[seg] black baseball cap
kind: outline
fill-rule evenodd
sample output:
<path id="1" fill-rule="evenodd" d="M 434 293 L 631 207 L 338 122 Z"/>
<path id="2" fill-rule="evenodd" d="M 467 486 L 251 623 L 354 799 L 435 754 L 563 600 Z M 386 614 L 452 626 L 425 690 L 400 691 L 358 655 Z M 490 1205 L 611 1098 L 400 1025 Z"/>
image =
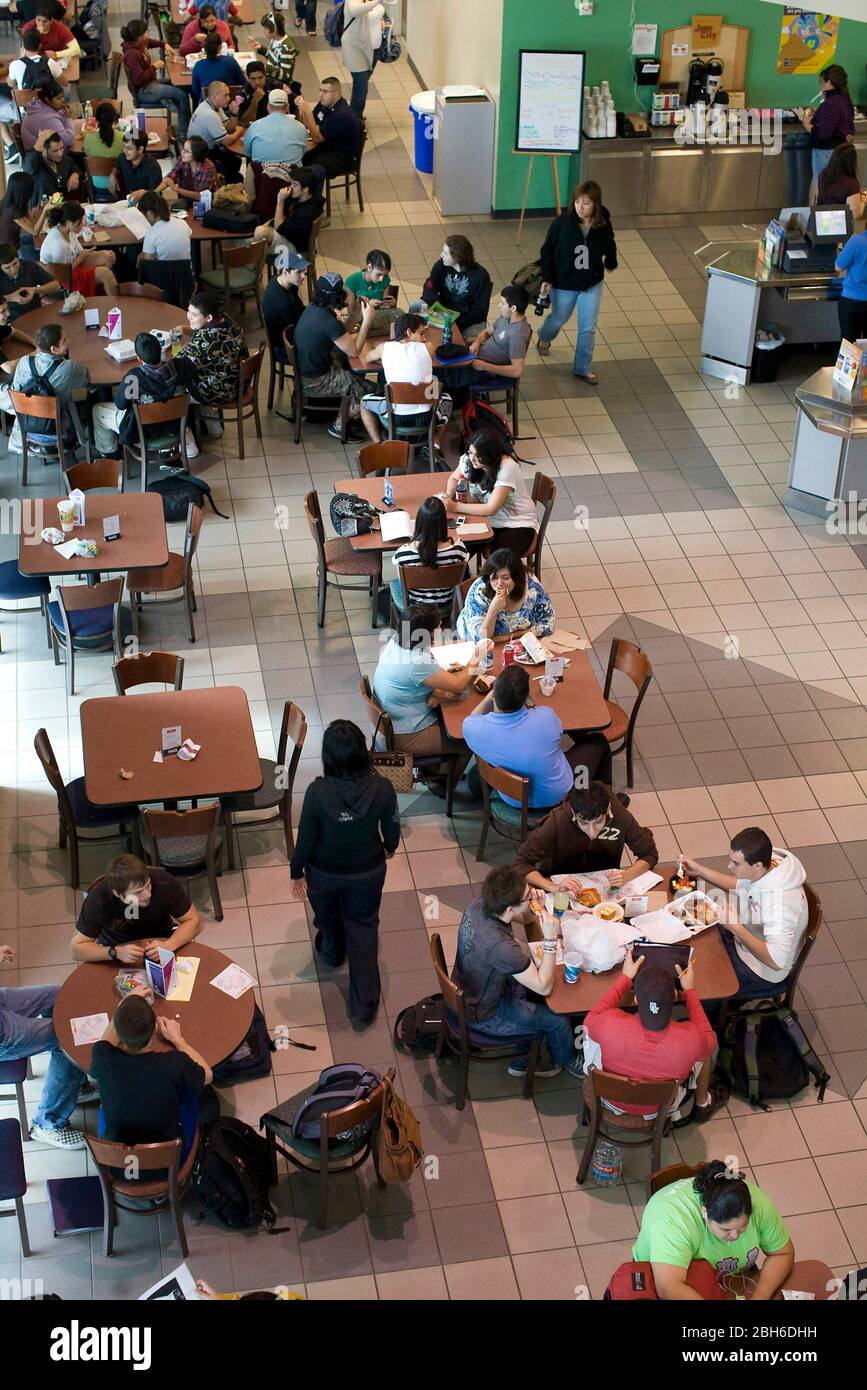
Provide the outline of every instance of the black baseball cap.
<path id="1" fill-rule="evenodd" d="M 650 1031 L 662 1031 L 668 1026 L 676 996 L 675 982 L 672 974 L 658 965 L 645 964 L 640 970 L 633 984 L 639 1019 L 643 1027 Z"/>

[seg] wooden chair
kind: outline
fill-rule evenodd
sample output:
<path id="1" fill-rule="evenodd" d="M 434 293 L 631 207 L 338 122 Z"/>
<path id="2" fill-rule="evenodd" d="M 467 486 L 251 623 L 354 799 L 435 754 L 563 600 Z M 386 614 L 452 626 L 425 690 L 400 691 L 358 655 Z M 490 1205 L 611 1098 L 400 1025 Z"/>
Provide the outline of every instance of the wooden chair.
<path id="1" fill-rule="evenodd" d="M 141 284 L 161 289 L 169 305 L 188 305 L 196 284 L 191 263 L 188 259 L 156 260 L 140 260 L 138 266 L 138 277 Z"/>
<path id="2" fill-rule="evenodd" d="M 119 660 L 122 654 L 122 631 L 120 607 L 124 586 L 123 575 L 90 585 L 62 585 L 57 588 L 57 599 L 49 602 L 48 611 L 55 665 L 61 665 L 60 652 L 64 650 L 66 657 L 66 689 L 69 696 L 74 695 L 75 653 L 83 651 L 103 651 L 111 647 Z"/>
<path id="3" fill-rule="evenodd" d="M 118 461 L 111 459 L 97 459 L 75 465 L 64 472 L 63 478 L 68 494 L 77 489 L 87 493 L 99 489 L 122 490 L 121 470 Z"/>
<path id="4" fill-rule="evenodd" d="M 435 377 L 431 383 L 418 386 L 394 383 L 385 385 L 385 397 L 387 414 L 386 418 L 389 440 L 399 440 L 410 444 L 412 461 L 418 447 L 426 446 L 428 450 L 429 471 L 434 472 L 434 440 L 437 424 L 436 402 L 439 394 L 439 384 Z M 400 406 L 421 405 L 426 407 L 425 413 L 409 414 L 401 411 Z"/>
<path id="5" fill-rule="evenodd" d="M 650 1195 L 653 1196 L 657 1192 L 674 1182 L 687 1178 L 694 1178 L 700 1170 L 700 1165 L 691 1165 L 684 1163 L 676 1163 L 651 1173 L 649 1180 Z"/>
<path id="6" fill-rule="evenodd" d="M 345 587 L 329 581 L 329 575 L 346 576 L 365 576 L 371 600 L 371 627 L 378 627 L 377 606 L 378 592 L 382 582 L 382 557 L 379 551 L 354 550 L 346 537 L 325 538 L 324 527 L 318 496 L 315 491 L 310 491 L 304 499 L 305 516 L 317 551 L 317 627 L 324 627 L 328 587 Z M 358 589 L 360 585 L 345 586 Z"/>
<path id="7" fill-rule="evenodd" d="M 141 297 L 162 302 L 166 299 L 165 291 L 156 285 L 133 282 L 124 282 L 118 285 L 118 294 L 124 297 Z"/>
<path id="8" fill-rule="evenodd" d="M 326 179 L 325 189 L 326 193 L 326 215 L 331 218 L 331 196 L 332 184 L 337 183 L 342 179 L 346 204 L 350 201 L 350 189 L 355 186 L 359 208 L 359 212 L 364 213 L 364 206 L 361 177 L 363 155 L 367 137 L 366 125 L 362 121 L 362 140 L 354 169 Z"/>
<path id="9" fill-rule="evenodd" d="M 404 474 L 408 472 L 410 462 L 411 448 L 406 441 L 388 440 L 377 444 L 368 444 L 357 451 L 357 459 L 360 476 L 365 477 L 371 474 L 381 474 L 388 476 L 397 473 Z"/>
<path id="10" fill-rule="evenodd" d="M 130 1145 L 104 1140 L 88 1134 L 86 1140 L 98 1174 L 104 1203 L 103 1254 L 106 1258 L 113 1256 L 114 1231 L 117 1224 L 117 1209 L 149 1215 L 157 1214 L 168 1205 L 182 1255 L 186 1260 L 189 1252 L 184 1226 L 181 1198 L 189 1182 L 197 1154 L 199 1136 L 198 1131 L 186 1160 L 180 1167 L 182 1143 L 180 1138 L 160 1143 Z M 157 1171 L 166 1170 L 166 1177 L 152 1180 L 131 1180 L 117 1174 L 132 1171 Z M 123 1197 L 139 1200 L 151 1199 L 156 1204 L 151 1207 L 128 1207 L 119 1199 Z"/>
<path id="11" fill-rule="evenodd" d="M 265 343 L 261 342 L 257 350 L 239 363 L 237 398 L 230 404 L 221 404 L 217 407 L 221 423 L 236 423 L 238 430 L 238 454 L 241 459 L 245 459 L 244 421 L 251 419 L 255 420 L 256 435 L 258 439 L 262 439 L 262 431 L 258 400 L 258 385 L 265 352 Z"/>
<path id="12" fill-rule="evenodd" d="M 436 932 L 431 934 L 430 947 L 432 961 L 445 1007 L 434 1054 L 438 1061 L 446 1049 L 459 1058 L 459 1070 L 455 1098 L 457 1111 L 463 1111 L 466 1101 L 470 1060 L 489 1061 L 510 1058 L 517 1054 L 521 1044 L 528 1044 L 527 1063 L 523 1092 L 525 1099 L 532 1097 L 542 1033 L 513 1034 L 506 1037 L 491 1037 L 476 1030 L 468 1023 L 464 990 L 449 977 L 440 934 Z"/>
<path id="13" fill-rule="evenodd" d="M 116 102 L 118 99 L 118 95 L 120 74 L 123 67 L 123 55 L 119 52 L 113 52 L 111 56 L 111 67 L 110 82 L 112 97 Z"/>
<path id="14" fill-rule="evenodd" d="M 377 701 L 367 677 L 362 675 L 359 684 L 359 689 L 366 708 L 370 724 L 373 731 L 371 738 L 371 751 L 377 751 L 377 738 L 381 739 L 382 749 L 388 752 L 397 751 L 393 726 L 391 718 Z M 426 771 L 444 764 L 446 768 L 446 813 L 450 818 L 453 813 L 453 803 L 456 780 L 457 755 L 439 753 L 413 756 L 413 769 L 423 775 Z"/>
<path id="15" fill-rule="evenodd" d="M 63 439 L 64 431 L 60 400 L 56 397 L 32 395 L 10 388 L 9 397 L 19 422 L 22 446 L 22 487 L 28 486 L 28 468 L 31 457 L 42 460 L 43 464 L 57 464 L 62 474 L 75 461 L 73 452 L 68 452 Z M 85 443 L 86 437 L 83 433 L 74 400 L 70 400 L 67 407 L 74 424 L 78 439 L 85 444 L 86 457 L 90 457 L 89 446 Z M 28 429 L 25 422 L 28 416 L 47 422 L 45 431 Z M 45 435 L 45 439 L 36 438 L 36 434 Z"/>
<path id="16" fill-rule="evenodd" d="M 220 804 L 216 803 L 182 811 L 142 808 L 142 819 L 149 842 L 145 847 L 149 863 L 168 869 L 176 877 L 189 878 L 207 876 L 215 919 L 222 920 L 223 912 L 217 879 L 222 870 L 222 845 L 220 833 Z"/>
<path id="17" fill-rule="evenodd" d="M 319 247 L 319 238 L 323 229 L 325 214 L 321 214 L 312 224 L 308 247 L 305 255 L 308 261 L 307 280 L 308 301 L 312 301 L 317 278 L 317 255 Z"/>
<path id="18" fill-rule="evenodd" d="M 821 902 L 815 890 L 805 882 L 804 891 L 808 907 L 808 922 L 793 967 L 785 981 L 781 983 L 780 994 L 766 996 L 788 1009 L 795 1010 L 794 1002 L 800 975 L 812 950 L 823 920 L 823 912 Z M 731 1013 L 748 1012 L 764 1000 L 730 998 L 723 1000 L 715 1031 L 721 1039 Z"/>
<path id="19" fill-rule="evenodd" d="M 293 342 L 291 350 L 291 359 L 293 376 L 292 413 L 290 417 L 295 423 L 294 442 L 299 445 L 302 435 L 302 424 L 305 411 L 313 411 L 339 417 L 341 421 L 341 442 L 346 443 L 348 428 L 348 417 L 340 411 L 343 404 L 343 397 L 338 395 L 320 395 L 310 392 L 305 383 L 300 370 L 297 349 Z"/>
<path id="20" fill-rule="evenodd" d="M 255 300 L 260 325 L 264 326 L 261 305 L 261 280 L 266 248 L 265 242 L 257 240 L 248 245 L 236 246 L 222 245 L 221 254 L 222 264 L 220 268 L 200 273 L 199 279 L 210 289 L 222 293 L 229 308 L 233 298 L 239 299 L 241 312 L 245 311 L 247 298 L 251 294 Z"/>
<path id="21" fill-rule="evenodd" d="M 65 784 L 47 732 L 43 727 L 34 737 L 34 748 L 49 783 L 56 795 L 59 824 L 59 848 L 69 847 L 70 871 L 70 886 L 76 890 L 80 883 L 78 831 L 117 826 L 118 830 L 110 835 L 89 836 L 85 842 L 114 839 L 125 834 L 128 826 L 131 827 L 135 849 L 138 854 L 140 846 L 138 827 L 139 809 L 137 803 L 97 808 L 86 797 L 84 776 Z"/>
<path id="22" fill-rule="evenodd" d="M 221 797 L 227 845 L 228 868 L 234 868 L 233 830 L 237 835 L 243 829 L 256 829 L 280 821 L 283 825 L 287 859 L 291 859 L 294 849 L 294 837 L 292 821 L 292 797 L 298 765 L 308 731 L 306 718 L 302 710 L 292 702 L 285 701 L 277 749 L 276 761 L 260 758 L 262 785 L 257 791 Z M 234 819 L 235 813 L 273 810 L 273 815 L 239 824 Z M 291 756 L 287 763 L 287 756 L 290 740 L 292 745 Z"/>
<path id="23" fill-rule="evenodd" d="M 197 609 L 193 577 L 193 563 L 203 520 L 203 510 L 191 502 L 188 507 L 183 553 L 170 552 L 168 562 L 165 566 L 149 569 L 129 570 L 127 580 L 130 597 L 134 634 L 139 635 L 139 615 L 143 610 L 142 594 L 149 593 L 163 595 L 179 589 L 177 597 L 154 599 L 154 607 L 159 610 L 176 603 L 184 603 L 188 625 L 188 641 L 193 644 L 196 640 L 193 614 Z"/>
<path id="24" fill-rule="evenodd" d="M 184 667 L 184 658 L 173 653 L 156 651 L 124 657 L 113 665 L 113 677 L 118 696 L 124 696 L 132 689 L 142 685 L 159 684 L 170 687 L 176 691 L 182 690 Z"/>
<path id="25" fill-rule="evenodd" d="M 386 1187 L 379 1171 L 376 1143 L 382 1108 L 384 1087 L 381 1083 L 366 1098 L 337 1110 L 328 1111 L 320 1118 L 320 1140 L 304 1140 L 291 1133 L 292 1118 L 307 1091 L 290 1098 L 262 1117 L 261 1126 L 264 1130 L 269 1152 L 271 1186 L 278 1182 L 277 1153 L 281 1155 L 297 1169 L 319 1174 L 319 1183 L 316 1224 L 321 1231 L 327 1226 L 329 1179 L 338 1174 L 356 1171 L 370 1156 L 373 1160 L 378 1188 Z M 392 1067 L 385 1074 L 385 1080 L 393 1081 L 396 1070 Z"/>
<path id="26" fill-rule="evenodd" d="M 399 569 L 403 600 L 402 611 L 406 611 L 410 604 L 410 591 L 416 594 L 426 591 L 450 588 L 452 592 L 448 601 L 438 607 L 445 620 L 456 620 L 461 606 L 458 600 L 459 589 L 467 570 L 466 562 L 461 561 L 434 567 L 427 567 L 420 565 L 402 564 Z M 432 600 L 415 598 L 412 602 L 426 604 Z"/>
<path id="27" fill-rule="evenodd" d="M 553 479 L 543 473 L 536 473 L 531 494 L 534 505 L 542 504 L 543 510 L 538 531 L 525 558 L 526 564 L 537 579 L 541 579 L 541 560 L 543 544 L 557 494 L 557 486 Z"/>
<path id="28" fill-rule="evenodd" d="M 275 389 L 278 382 L 282 393 L 286 383 L 286 372 L 290 372 L 290 382 L 294 398 L 293 334 L 293 329 L 285 329 L 282 335 L 282 348 L 278 350 L 268 337 L 269 356 L 269 375 L 267 405 L 268 410 L 273 410 Z M 281 414 L 281 418 L 290 418 Z"/>
<path id="29" fill-rule="evenodd" d="M 539 813 L 528 808 L 530 779 L 489 763 L 477 756 L 476 762 L 482 789 L 483 803 L 483 824 L 476 856 L 476 861 L 481 861 L 484 855 L 489 830 L 492 826 L 495 831 L 515 845 L 520 845 L 526 839 L 528 834 L 548 813 L 548 808 Z M 500 798 L 506 796 L 511 797 L 520 804 L 514 807 Z M 500 794 L 492 797 L 491 792 Z"/>
<path id="30" fill-rule="evenodd" d="M 626 1147 L 651 1147 L 651 1174 L 660 1169 L 662 1140 L 671 1128 L 670 1112 L 675 1103 L 680 1083 L 675 1079 L 651 1081 L 636 1081 L 621 1075 L 592 1068 L 584 1082 L 584 1116 L 589 1118 L 589 1130 L 576 1179 L 579 1186 L 585 1182 L 598 1137 L 614 1139 L 617 1144 Z M 655 1118 L 646 1121 L 641 1114 L 615 1114 L 602 1105 L 603 1098 L 620 1108 L 624 1103 L 641 1105 L 645 1111 L 657 1110 Z M 639 1132 L 642 1137 L 629 1140 L 618 1131 Z M 613 1137 L 605 1124 L 619 1132 Z"/>
<path id="31" fill-rule="evenodd" d="M 148 466 L 152 464 L 182 467 L 186 472 L 191 473 L 186 448 L 186 433 L 190 403 L 189 395 L 184 392 L 167 401 L 147 404 L 133 401 L 132 406 L 139 442 L 123 445 L 123 461 L 124 487 L 128 478 L 128 463 L 137 462 L 140 468 L 140 492 L 146 492 Z"/>
<path id="32" fill-rule="evenodd" d="M 612 755 L 626 749 L 627 787 L 633 786 L 633 743 L 635 727 L 641 705 L 653 676 L 650 660 L 637 645 L 625 639 L 616 639 L 612 641 L 602 696 L 606 701 L 611 717 L 611 723 L 603 732 L 611 747 Z M 621 706 L 609 698 L 615 670 L 621 672 L 633 682 L 637 692 L 631 711 L 628 715 Z"/>
<path id="33" fill-rule="evenodd" d="M 116 161 L 114 157 L 93 156 L 85 155 L 84 159 L 87 177 L 87 183 L 91 202 L 110 201 L 111 195 L 108 189 L 98 188 L 93 181 L 94 177 L 110 177 L 115 169 Z M 106 197 L 102 200 L 97 196 L 101 193 L 105 193 Z"/>

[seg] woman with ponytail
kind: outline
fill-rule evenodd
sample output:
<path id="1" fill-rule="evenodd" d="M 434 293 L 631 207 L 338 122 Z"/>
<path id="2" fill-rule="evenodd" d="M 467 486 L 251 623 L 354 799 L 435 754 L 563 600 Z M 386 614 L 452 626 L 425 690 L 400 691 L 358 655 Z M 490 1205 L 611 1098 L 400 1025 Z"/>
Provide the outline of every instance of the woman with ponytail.
<path id="1" fill-rule="evenodd" d="M 657 1295 L 662 1300 L 702 1300 L 703 1295 L 686 1282 L 690 1263 L 698 1260 L 707 1261 L 718 1275 L 750 1275 L 755 1285 L 750 1296 L 753 1301 L 770 1301 L 787 1281 L 795 1264 L 792 1240 L 773 1202 L 761 1188 L 745 1181 L 732 1161 L 711 1160 L 700 1167 L 695 1177 L 678 1180 L 661 1189 L 647 1202 L 632 1259 L 651 1262 Z M 758 1262 L 762 1255 L 764 1259 L 759 1271 Z"/>
<path id="2" fill-rule="evenodd" d="M 98 103 L 95 111 L 96 129 L 90 130 L 84 135 L 83 150 L 86 157 L 100 158 L 117 160 L 123 151 L 123 138 L 118 126 L 119 114 L 115 106 L 109 101 Z M 110 174 L 98 174 L 91 173 L 90 177 L 97 201 L 109 201 Z"/>
<path id="3" fill-rule="evenodd" d="M 854 108 L 848 88 L 848 76 L 846 70 L 838 64 L 831 64 L 820 73 L 821 104 L 816 108 L 806 107 L 801 114 L 802 123 L 810 135 L 812 175 L 815 181 L 827 165 L 835 148 L 844 142 L 850 141 L 854 133 Z"/>

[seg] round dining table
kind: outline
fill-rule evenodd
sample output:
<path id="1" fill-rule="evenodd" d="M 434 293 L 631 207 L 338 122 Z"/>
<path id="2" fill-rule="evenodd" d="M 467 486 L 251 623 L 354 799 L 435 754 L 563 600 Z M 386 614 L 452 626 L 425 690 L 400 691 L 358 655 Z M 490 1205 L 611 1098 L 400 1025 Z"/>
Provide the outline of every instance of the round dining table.
<path id="1" fill-rule="evenodd" d="M 99 328 L 85 328 L 83 311 L 62 315 L 56 305 L 31 310 L 15 319 L 13 335 L 4 344 L 5 357 L 11 360 L 31 352 L 35 346 L 36 330 L 47 323 L 61 323 L 68 341 L 70 359 L 88 368 L 92 385 L 114 385 L 123 379 L 130 367 L 140 365 L 137 356 L 119 364 L 106 351 L 110 340 L 99 336 Z M 133 341 L 138 333 L 155 330 L 170 331 L 175 328 L 182 329 L 182 342 L 188 341 L 191 335 L 185 309 L 149 298 L 134 296 L 98 296 L 86 300 L 87 308 L 98 308 L 102 327 L 108 308 L 119 307 L 122 313 L 122 337 Z"/>
<path id="2" fill-rule="evenodd" d="M 252 1021 L 255 1001 L 252 986 L 235 1000 L 209 983 L 232 963 L 231 958 L 195 939 L 175 953 L 180 957 L 200 958 L 190 1001 L 180 1002 L 155 996 L 153 1007 L 158 1017 L 178 1018 L 184 1039 L 212 1066 L 225 1059 L 237 1048 L 248 1032 Z M 90 1067 L 92 1044 L 75 1046 L 70 1020 L 106 1012 L 110 1022 L 121 999 L 115 988 L 115 979 L 119 970 L 127 968 L 120 962 L 83 962 L 66 980 L 58 993 L 53 1012 L 54 1027 L 62 1049 L 70 1059 L 85 1072 Z M 172 1047 L 156 1033 L 151 1043 L 152 1051 L 169 1051 Z"/>

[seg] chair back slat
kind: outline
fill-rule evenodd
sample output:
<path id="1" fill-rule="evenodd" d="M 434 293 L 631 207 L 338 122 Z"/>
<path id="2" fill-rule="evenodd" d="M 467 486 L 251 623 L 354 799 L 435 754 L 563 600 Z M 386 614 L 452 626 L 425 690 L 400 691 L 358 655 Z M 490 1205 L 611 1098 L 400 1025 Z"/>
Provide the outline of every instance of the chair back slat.
<path id="1" fill-rule="evenodd" d="M 455 589 L 459 587 L 466 572 L 466 562 L 460 561 L 436 567 L 427 567 L 420 565 L 402 564 L 399 570 L 405 607 L 409 605 L 410 590 L 415 593 L 440 589 Z"/>
<path id="2" fill-rule="evenodd" d="M 446 1009 L 457 1017 L 463 1026 L 466 1022 L 465 1017 L 464 990 L 449 977 L 440 934 L 435 932 L 431 934 L 430 946 L 432 962 Z"/>
<path id="3" fill-rule="evenodd" d="M 124 282 L 118 285 L 118 294 L 124 297 L 140 297 L 147 298 L 157 301 L 165 301 L 166 296 L 164 289 L 152 284 L 133 282 Z"/>
<path id="4" fill-rule="evenodd" d="M 119 462 L 112 459 L 97 459 L 90 462 L 84 462 L 74 465 L 65 471 L 64 478 L 68 493 L 77 489 L 84 492 L 102 488 L 118 490 L 121 474 Z"/>
<path id="5" fill-rule="evenodd" d="M 156 651 L 124 657 L 115 663 L 113 669 L 114 680 L 118 694 L 123 695 L 135 687 L 147 684 L 162 684 L 170 686 L 176 690 L 181 690 L 183 681 L 184 660 L 181 656 L 167 652 Z"/>
<path id="6" fill-rule="evenodd" d="M 648 1111 L 673 1106 L 679 1086 L 678 1079 L 646 1080 L 640 1081 L 618 1074 L 594 1068 L 587 1074 L 597 1100 L 605 1099 L 619 1106 L 625 1103 L 639 1105 Z"/>
<path id="7" fill-rule="evenodd" d="M 406 472 L 409 466 L 410 456 L 410 444 L 404 441 L 388 440 L 377 444 L 369 444 L 357 451 L 357 458 L 361 476 L 365 476 L 385 470 L 390 473 Z"/>
<path id="8" fill-rule="evenodd" d="M 93 585 L 60 585 L 57 590 L 57 596 L 62 608 L 68 613 L 116 605 L 121 601 L 124 585 L 124 578 L 120 576 L 115 578 L 102 581 Z"/>
<path id="9" fill-rule="evenodd" d="M 528 802 L 529 788 L 529 778 L 512 773 L 503 768 L 489 763 L 477 756 L 477 765 L 480 777 L 491 788 L 503 796 L 514 798 L 521 806 L 526 806 Z"/>
<path id="10" fill-rule="evenodd" d="M 382 1109 L 384 1086 L 381 1082 L 367 1097 L 343 1108 L 327 1112 L 320 1120 L 320 1126 L 324 1118 L 328 1138 L 332 1138 L 378 1116 Z M 389 1081 L 394 1081 L 395 1069 L 391 1068 L 384 1074 Z"/>
<path id="11" fill-rule="evenodd" d="M 373 694 L 369 681 L 366 676 L 362 676 L 359 683 L 360 692 L 366 707 L 371 726 L 374 731 L 371 742 L 371 746 L 373 750 L 377 731 L 382 737 L 386 750 L 394 751 L 394 732 L 391 718 L 381 707 Z"/>
<path id="12" fill-rule="evenodd" d="M 131 1160 L 138 1166 L 130 1171 L 144 1171 L 176 1168 L 180 1162 L 181 1140 L 177 1139 L 155 1143 L 145 1143 L 130 1145 L 120 1142 L 104 1140 L 88 1134 L 87 1143 L 95 1163 L 102 1169 L 113 1168 L 129 1171 L 127 1167 Z M 109 1182 L 116 1183 L 127 1179 L 116 1179 L 109 1173 Z"/>
<path id="13" fill-rule="evenodd" d="M 700 1170 L 700 1165 L 691 1165 L 684 1163 L 677 1163 L 668 1166 L 650 1175 L 649 1184 L 651 1196 L 673 1182 L 688 1178 L 694 1178 Z"/>

